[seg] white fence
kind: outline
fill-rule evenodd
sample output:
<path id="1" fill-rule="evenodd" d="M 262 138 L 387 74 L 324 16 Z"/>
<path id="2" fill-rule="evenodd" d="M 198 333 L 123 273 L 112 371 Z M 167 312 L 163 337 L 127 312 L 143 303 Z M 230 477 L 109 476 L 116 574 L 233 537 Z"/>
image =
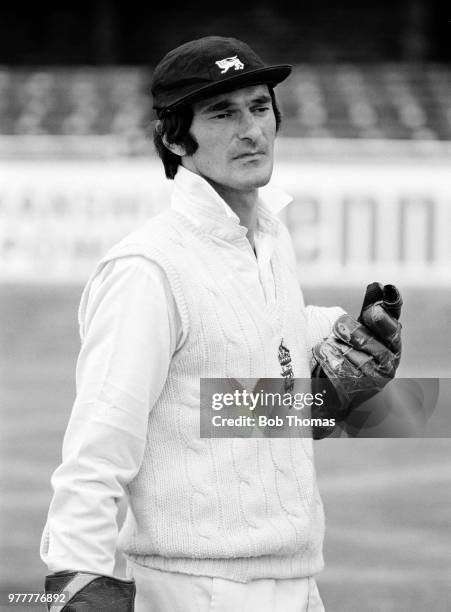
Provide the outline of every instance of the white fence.
<path id="1" fill-rule="evenodd" d="M 374 279 L 407 284 L 451 284 L 451 168 L 446 161 L 398 161 L 394 160 L 348 161 L 335 160 L 309 162 L 304 159 L 298 163 L 283 160 L 275 169 L 273 183 L 295 196 L 284 214 L 298 254 L 300 276 L 304 284 L 351 284 Z M 84 282 L 97 261 L 107 248 L 147 218 L 167 206 L 172 183 L 164 179 L 162 166 L 154 160 L 122 159 L 79 161 L 15 161 L 0 163 L 0 282 Z"/>

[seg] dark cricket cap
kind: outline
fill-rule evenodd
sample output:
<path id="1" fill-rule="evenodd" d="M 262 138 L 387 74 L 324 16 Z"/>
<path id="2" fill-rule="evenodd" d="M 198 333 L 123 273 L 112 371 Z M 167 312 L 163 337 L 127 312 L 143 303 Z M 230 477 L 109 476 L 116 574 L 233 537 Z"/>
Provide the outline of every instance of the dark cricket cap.
<path id="1" fill-rule="evenodd" d="M 288 77 L 292 69 L 292 65 L 266 65 L 258 55 L 245 43 L 237 39 L 214 36 L 209 36 L 188 42 L 170 51 L 154 69 L 152 85 L 153 106 L 159 117 L 187 103 L 243 87 L 260 84 L 276 85 Z"/>

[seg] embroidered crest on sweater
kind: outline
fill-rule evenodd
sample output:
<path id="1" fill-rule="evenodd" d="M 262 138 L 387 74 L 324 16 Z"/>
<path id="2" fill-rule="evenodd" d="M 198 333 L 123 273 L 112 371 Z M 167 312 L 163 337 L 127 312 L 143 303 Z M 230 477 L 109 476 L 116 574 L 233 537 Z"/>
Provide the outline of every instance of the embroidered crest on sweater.
<path id="1" fill-rule="evenodd" d="M 283 344 L 283 339 L 282 337 L 278 350 L 278 359 L 282 369 L 281 372 L 281 376 L 285 378 L 284 385 L 284 389 L 287 393 L 291 392 L 294 386 L 293 377 L 294 377 L 290 352 L 288 348 Z"/>

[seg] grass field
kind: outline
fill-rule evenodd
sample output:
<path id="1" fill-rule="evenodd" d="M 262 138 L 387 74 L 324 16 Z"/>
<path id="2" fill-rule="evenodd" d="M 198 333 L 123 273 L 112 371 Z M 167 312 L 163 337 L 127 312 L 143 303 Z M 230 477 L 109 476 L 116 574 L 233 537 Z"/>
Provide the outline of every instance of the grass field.
<path id="1" fill-rule="evenodd" d="M 327 528 L 325 546 L 326 568 L 317 581 L 328 612 L 445 612 L 451 609 L 451 440 L 440 439 L 396 440 L 339 440 L 316 442 L 318 476 L 326 510 Z M 42 590 L 42 580 L 46 569 L 39 559 L 39 541 L 51 495 L 49 477 L 59 461 L 62 437 L 74 396 L 74 368 L 78 347 L 76 314 L 81 288 L 38 286 L 30 287 L 4 286 L 0 288 L 0 373 L 1 501 L 0 610 L 20 611 L 20 606 L 4 606 L 6 592 L 36 592 Z M 409 290 L 404 292 L 404 355 L 401 372 L 405 376 L 451 376 L 451 290 Z M 362 295 L 355 290 L 310 289 L 305 292 L 307 302 L 327 305 L 341 304 L 352 313 L 358 310 Z"/>

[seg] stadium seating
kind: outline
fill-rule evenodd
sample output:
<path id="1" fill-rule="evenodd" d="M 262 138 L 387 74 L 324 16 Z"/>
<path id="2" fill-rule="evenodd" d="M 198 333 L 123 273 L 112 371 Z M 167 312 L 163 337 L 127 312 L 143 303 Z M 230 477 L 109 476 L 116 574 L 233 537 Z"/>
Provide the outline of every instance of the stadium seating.
<path id="1" fill-rule="evenodd" d="M 451 140 L 451 67 L 443 65 L 408 65 L 394 64 L 340 65 L 298 65 L 294 70 L 293 77 L 278 88 L 285 119 L 282 133 L 288 137 L 431 140 Z M 149 111 L 149 71 L 137 68 L 46 68 L 40 69 L 0 69 L 0 135 L 9 136 L 115 136 L 127 143 L 131 151 L 139 147 L 151 118 Z"/>

